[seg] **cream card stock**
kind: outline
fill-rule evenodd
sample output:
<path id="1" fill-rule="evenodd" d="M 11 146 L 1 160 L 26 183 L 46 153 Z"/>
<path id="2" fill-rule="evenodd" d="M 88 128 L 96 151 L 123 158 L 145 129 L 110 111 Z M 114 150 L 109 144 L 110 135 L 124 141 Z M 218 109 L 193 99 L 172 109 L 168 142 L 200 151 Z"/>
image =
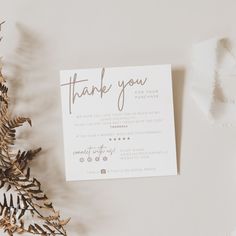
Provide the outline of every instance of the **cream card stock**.
<path id="1" fill-rule="evenodd" d="M 177 173 L 176 162 L 176 150 L 173 105 L 171 67 L 170 65 L 153 65 L 149 66 L 123 67 L 67 70 L 61 71 L 60 76 L 61 101 L 62 107 L 65 165 L 67 180 L 79 180 L 155 176 L 174 175 Z"/>

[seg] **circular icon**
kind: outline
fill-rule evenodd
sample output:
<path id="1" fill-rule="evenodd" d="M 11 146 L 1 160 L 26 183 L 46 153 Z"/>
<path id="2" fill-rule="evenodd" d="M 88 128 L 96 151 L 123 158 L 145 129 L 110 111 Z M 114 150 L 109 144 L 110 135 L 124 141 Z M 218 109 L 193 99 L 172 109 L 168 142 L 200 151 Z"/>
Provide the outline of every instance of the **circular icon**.
<path id="1" fill-rule="evenodd" d="M 104 161 L 107 161 L 108 159 L 105 155 L 103 158 Z"/>
<path id="2" fill-rule="evenodd" d="M 92 160 L 91 156 L 90 158 L 89 156 L 87 159 L 88 162 L 91 162 Z"/>
<path id="3" fill-rule="evenodd" d="M 100 161 L 100 157 L 96 157 L 95 159 L 96 161 Z"/>
<path id="4" fill-rule="evenodd" d="M 80 160 L 79 158 L 80 162 L 84 162 L 84 158 L 80 158 Z"/>

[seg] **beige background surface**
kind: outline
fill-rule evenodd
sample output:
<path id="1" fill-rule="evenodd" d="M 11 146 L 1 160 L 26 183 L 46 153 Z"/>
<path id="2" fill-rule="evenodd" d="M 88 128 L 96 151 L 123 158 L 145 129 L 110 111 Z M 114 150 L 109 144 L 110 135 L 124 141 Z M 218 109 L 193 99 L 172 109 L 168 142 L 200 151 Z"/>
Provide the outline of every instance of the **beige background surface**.
<path id="1" fill-rule="evenodd" d="M 9 77 L 8 83 L 14 96 L 12 107 L 17 114 L 23 113 L 32 117 L 34 128 L 26 128 L 19 133 L 20 141 L 25 147 L 43 146 L 44 152 L 33 162 L 33 171 L 42 182 L 49 196 L 54 200 L 56 207 L 62 210 L 63 216 L 71 216 L 72 220 L 68 227 L 69 236 L 221 236 L 225 236 L 236 227 L 236 150 L 235 145 L 236 129 L 218 127 L 209 123 L 205 118 L 190 96 L 189 81 L 186 71 L 190 62 L 190 48 L 193 43 L 216 36 L 235 37 L 236 7 L 236 0 L 178 0 L 102 0 L 98 1 L 66 0 L 42 0 L 38 1 L 24 0 L 0 0 L 0 18 L 7 21 L 3 29 L 4 40 L 0 47 L 5 63 L 4 73 Z M 174 101 L 175 105 L 177 148 L 180 174 L 175 177 L 144 178 L 100 181 L 71 182 L 66 183 L 64 177 L 59 82 L 59 70 L 89 67 L 159 64 L 171 63 L 173 67 Z M 25 138 L 30 141 L 26 146 Z"/>

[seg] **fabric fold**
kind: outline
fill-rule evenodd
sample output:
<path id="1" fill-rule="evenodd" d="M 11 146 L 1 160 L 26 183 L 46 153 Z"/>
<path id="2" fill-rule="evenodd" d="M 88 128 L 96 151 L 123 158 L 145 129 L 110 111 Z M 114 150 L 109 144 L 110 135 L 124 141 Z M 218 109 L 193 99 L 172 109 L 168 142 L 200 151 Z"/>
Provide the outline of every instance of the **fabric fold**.
<path id="1" fill-rule="evenodd" d="M 209 120 L 222 125 L 236 125 L 236 60 L 233 54 L 229 48 L 229 41 L 225 39 L 215 38 L 193 45 L 191 79 L 191 94 L 195 101 L 199 107 Z"/>

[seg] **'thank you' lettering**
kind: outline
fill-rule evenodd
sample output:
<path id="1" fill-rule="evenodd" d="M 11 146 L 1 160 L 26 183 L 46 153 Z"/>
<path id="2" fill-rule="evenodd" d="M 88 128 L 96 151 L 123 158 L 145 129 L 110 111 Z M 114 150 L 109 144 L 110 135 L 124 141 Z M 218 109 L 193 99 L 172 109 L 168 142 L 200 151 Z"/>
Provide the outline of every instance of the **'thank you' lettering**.
<path id="1" fill-rule="evenodd" d="M 82 97 L 87 96 L 93 96 L 98 95 L 101 99 L 108 93 L 112 90 L 112 84 L 105 84 L 104 77 L 105 79 L 105 68 L 102 68 L 100 78 L 100 82 L 99 86 L 92 84 L 89 88 L 86 84 L 87 81 L 88 83 L 88 79 L 81 79 L 77 78 L 79 77 L 77 73 L 73 73 L 75 74 L 69 78 L 69 83 L 66 83 L 60 85 L 62 86 L 67 86 L 69 90 L 68 102 L 69 114 L 72 114 L 72 108 L 76 101 L 77 100 Z M 124 80 L 119 80 L 117 83 L 118 89 L 119 87 L 119 92 L 117 102 L 117 107 L 119 111 L 122 111 L 124 107 L 125 103 L 125 92 L 128 87 L 132 87 L 136 85 L 143 86 L 147 83 L 147 78 L 143 78 L 145 79 L 130 79 L 126 81 Z"/>

